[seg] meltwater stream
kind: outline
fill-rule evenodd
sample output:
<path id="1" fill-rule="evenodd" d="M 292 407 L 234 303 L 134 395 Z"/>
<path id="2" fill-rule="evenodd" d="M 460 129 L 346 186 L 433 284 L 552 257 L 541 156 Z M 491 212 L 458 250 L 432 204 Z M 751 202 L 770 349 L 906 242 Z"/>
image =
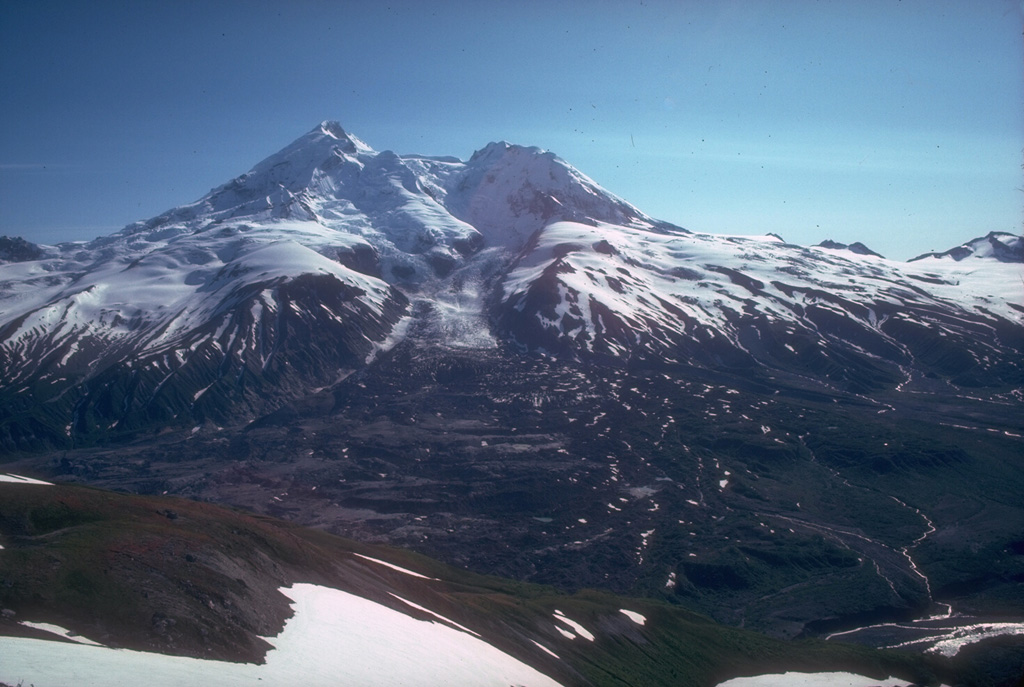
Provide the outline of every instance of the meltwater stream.
<path id="1" fill-rule="evenodd" d="M 932 520 L 918 508 L 890 495 L 891 499 L 902 507 L 912 511 L 924 521 L 925 531 L 913 541 L 897 550 L 858 533 L 777 515 L 775 517 L 841 538 L 852 537 L 885 549 L 904 559 L 909 570 L 923 585 L 930 603 L 925 616 L 909 621 L 879 623 L 828 634 L 825 639 L 857 643 L 878 648 L 898 648 L 954 656 L 965 646 L 998 636 L 1024 635 L 1024 622 L 990 619 L 957 613 L 951 605 L 935 600 L 930 580 L 918 566 L 912 552 L 938 530 Z M 814 462 L 822 465 L 838 482 L 851 489 L 863 488 L 851 483 L 835 469 L 819 463 L 814 453 L 806 444 L 802 443 Z M 875 570 L 889 585 L 894 593 L 898 593 L 891 579 L 887 577 L 879 563 L 875 560 Z"/>
<path id="2" fill-rule="evenodd" d="M 918 514 L 926 523 L 926 531 L 911 543 L 901 548 L 899 552 L 906 560 L 911 571 L 923 581 L 930 602 L 929 615 L 911 621 L 881 623 L 829 634 L 826 638 L 858 643 L 884 649 L 907 649 L 953 657 L 965 646 L 996 637 L 1010 635 L 1024 635 L 1024 622 L 986 621 L 984 618 L 956 613 L 952 605 L 935 601 L 929 579 L 918 567 L 912 556 L 912 551 L 937 530 L 932 521 L 919 509 L 907 504 L 895 497 L 891 497 L 894 501 Z"/>

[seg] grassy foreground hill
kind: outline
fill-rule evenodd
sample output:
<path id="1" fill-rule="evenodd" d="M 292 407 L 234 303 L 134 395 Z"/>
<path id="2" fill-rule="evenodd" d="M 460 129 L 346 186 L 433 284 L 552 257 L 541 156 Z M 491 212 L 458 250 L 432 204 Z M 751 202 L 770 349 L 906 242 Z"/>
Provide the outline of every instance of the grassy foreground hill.
<path id="1" fill-rule="evenodd" d="M 940 658 L 814 641 L 786 642 L 724 626 L 676 606 L 593 591 L 565 595 L 548 587 L 471 574 L 407 551 L 370 546 L 269 518 L 176 498 L 125 495 L 82 487 L 0 483 L 0 636 L 57 637 L 20 623 L 52 623 L 111 647 L 239 662 L 260 662 L 270 647 L 262 637 L 275 637 L 293 611 L 279 588 L 303 581 L 339 589 L 428 621 L 441 614 L 452 625 L 470 630 L 490 644 L 566 685 L 712 685 L 731 677 L 769 672 L 843 670 L 880 678 L 892 675 L 920 684 L 984 684 L 983 679 Z M 589 630 L 582 633 L 555 619 L 556 610 Z"/>

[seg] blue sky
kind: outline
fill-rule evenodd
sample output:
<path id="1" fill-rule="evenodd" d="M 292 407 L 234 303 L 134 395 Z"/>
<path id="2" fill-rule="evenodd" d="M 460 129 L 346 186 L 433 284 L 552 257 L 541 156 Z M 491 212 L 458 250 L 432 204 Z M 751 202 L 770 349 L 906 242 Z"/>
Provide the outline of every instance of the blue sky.
<path id="1" fill-rule="evenodd" d="M 702 233 L 775 234 L 797 244 L 861 241 L 890 258 L 905 259 L 932 249 L 943 250 L 990 231 L 1022 232 L 1024 131 L 1024 4 L 1019 0 L 704 1 L 478 2 L 206 2 L 5 0 L 0 9 L 0 233 L 46 242 L 94 238 L 193 200 L 254 165 L 325 119 L 334 119 L 378 150 L 467 157 L 494 139 L 550 149 L 610 190 L 650 214 Z"/>

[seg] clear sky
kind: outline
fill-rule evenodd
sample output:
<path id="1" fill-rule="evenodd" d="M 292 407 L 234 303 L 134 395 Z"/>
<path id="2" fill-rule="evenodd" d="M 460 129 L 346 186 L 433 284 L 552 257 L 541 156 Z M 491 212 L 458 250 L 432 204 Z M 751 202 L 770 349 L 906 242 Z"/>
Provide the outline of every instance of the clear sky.
<path id="1" fill-rule="evenodd" d="M 861 241 L 890 258 L 905 259 L 933 249 L 944 250 L 991 231 L 1022 232 L 1024 134 L 1024 4 L 1019 0 L 769 0 L 467 1 L 142 1 L 3 0 L 0 4 L 0 232 L 42 242 L 94 238 L 193 200 L 253 166 L 325 119 L 334 119 L 377 150 L 466 157 L 498 139 L 550 149 L 605 187 L 654 216 L 702 233 L 778 234 L 790 242 Z"/>

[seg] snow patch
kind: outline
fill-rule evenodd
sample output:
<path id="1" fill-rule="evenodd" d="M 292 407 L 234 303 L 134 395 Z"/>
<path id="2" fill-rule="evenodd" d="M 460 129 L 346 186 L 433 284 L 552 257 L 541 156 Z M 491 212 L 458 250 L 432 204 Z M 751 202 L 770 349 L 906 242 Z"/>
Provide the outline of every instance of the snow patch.
<path id="1" fill-rule="evenodd" d="M 543 651 L 556 659 L 561 660 L 559 656 L 554 652 L 550 649 L 544 646 L 535 640 L 530 641 Z"/>
<path id="2" fill-rule="evenodd" d="M 948 637 L 937 642 L 926 651 L 930 653 L 937 653 L 947 657 L 955 657 L 963 647 L 994 637 L 1012 635 L 1024 635 L 1024 624 L 1018 623 L 986 623 L 976 625 L 961 627 L 950 633 Z"/>
<path id="3" fill-rule="evenodd" d="M 625 615 L 631 620 L 635 623 L 642 626 L 646 624 L 646 617 L 640 613 L 624 609 L 620 609 L 620 612 Z"/>
<path id="4" fill-rule="evenodd" d="M 223 662 L 36 639 L 0 637 L 0 680 L 9 684 L 30 683 L 38 687 L 108 687 L 119 684 L 135 684 L 142 674 L 148 687 L 176 687 L 187 684 L 208 684 L 220 687 L 240 687 L 259 684 L 265 687 L 289 687 L 300 684 L 346 687 L 391 687 L 395 685 L 474 685 L 482 687 L 507 687 L 512 684 L 534 687 L 557 687 L 558 682 L 476 637 L 442 623 L 417 620 L 385 606 L 339 590 L 307 584 L 299 584 L 280 590 L 293 601 L 294 613 L 279 636 L 266 639 L 273 647 L 261 665 Z M 118 675 L 128 679 L 119 683 Z"/>
<path id="5" fill-rule="evenodd" d="M 26 621 L 21 621 L 19 624 L 23 626 L 44 631 L 70 640 L 77 643 L 94 646 L 103 646 L 103 645 L 55 624 Z"/>
<path id="6" fill-rule="evenodd" d="M 592 642 L 595 640 L 595 636 L 579 623 L 568 618 L 559 610 L 555 609 L 554 614 L 555 619 L 563 623 L 574 630 L 576 634 Z"/>
<path id="7" fill-rule="evenodd" d="M 833 672 L 811 673 L 788 672 L 783 674 L 767 674 L 758 676 L 734 678 L 721 683 L 716 687 L 906 687 L 911 683 L 907 680 L 891 677 L 884 680 L 880 680 L 846 672 Z M 939 687 L 948 687 L 944 685 Z"/>
<path id="8" fill-rule="evenodd" d="M 34 485 L 44 485 L 53 486 L 52 483 L 8 473 L 6 474 L 0 474 L 0 482 Z"/>
<path id="9" fill-rule="evenodd" d="M 388 562 L 367 556 L 357 553 L 353 553 L 355 556 L 378 564 L 414 577 L 427 580 L 437 581 L 439 578 L 429 577 L 424 575 L 407 569 Z"/>

